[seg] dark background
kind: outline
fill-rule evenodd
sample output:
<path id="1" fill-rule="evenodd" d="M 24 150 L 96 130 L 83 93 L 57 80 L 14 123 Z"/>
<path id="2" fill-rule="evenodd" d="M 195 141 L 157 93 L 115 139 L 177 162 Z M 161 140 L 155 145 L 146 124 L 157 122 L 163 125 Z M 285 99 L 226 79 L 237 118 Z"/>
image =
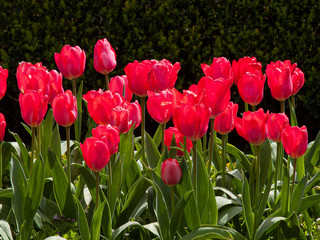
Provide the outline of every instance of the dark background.
<path id="1" fill-rule="evenodd" d="M 262 64 L 264 73 L 266 65 L 272 61 L 289 59 L 305 73 L 305 84 L 296 98 L 298 124 L 307 126 L 309 134 L 309 142 L 314 139 L 319 130 L 320 111 L 320 71 L 319 67 L 320 57 L 320 40 L 319 36 L 320 16 L 320 2 L 303 0 L 295 1 L 282 0 L 272 1 L 239 1 L 225 0 L 217 1 L 199 0 L 149 1 L 143 0 L 85 1 L 18 0 L 16 1 L 0 1 L 0 65 L 9 70 L 7 95 L 0 101 L 0 111 L 5 115 L 8 129 L 19 134 L 24 141 L 29 142 L 30 138 L 20 123 L 22 121 L 18 100 L 19 92 L 15 75 L 19 62 L 26 61 L 34 63 L 41 62 L 50 70 L 57 69 L 53 57 L 55 52 L 60 52 L 63 45 L 68 44 L 73 46 L 78 45 L 85 50 L 87 59 L 85 72 L 78 82 L 84 80 L 84 93 L 92 89 L 104 88 L 104 76 L 94 71 L 93 63 L 93 48 L 98 39 L 107 38 L 117 53 L 117 67 L 109 76 L 122 75 L 125 65 L 135 60 L 154 59 L 160 60 L 165 58 L 173 62 L 180 62 L 182 67 L 179 73 L 176 87 L 180 90 L 188 88 L 190 84 L 195 83 L 203 76 L 200 63 L 211 64 L 213 57 L 223 56 L 232 61 L 247 56 L 255 56 Z M 280 104 L 272 98 L 266 82 L 264 100 L 259 106 L 274 112 L 279 112 Z M 232 100 L 241 104 L 239 113 L 243 111 L 243 104 L 239 99 L 237 89 L 232 87 Z M 147 120 L 147 131 L 152 134 L 158 125 L 149 118 Z M 234 131 L 229 139 L 233 144 L 241 145 L 241 140 Z M 64 79 L 64 89 L 71 89 L 71 82 Z M 12 141 L 12 137 L 6 132 L 5 141 Z M 290 114 L 287 107 L 286 113 Z M 86 108 L 83 113 L 87 114 Z"/>

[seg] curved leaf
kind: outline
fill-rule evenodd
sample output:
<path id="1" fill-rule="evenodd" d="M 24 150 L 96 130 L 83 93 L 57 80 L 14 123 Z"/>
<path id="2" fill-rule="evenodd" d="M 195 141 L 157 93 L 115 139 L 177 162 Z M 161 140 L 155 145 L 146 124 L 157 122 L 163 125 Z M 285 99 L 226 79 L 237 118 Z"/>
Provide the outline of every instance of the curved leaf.
<path id="1" fill-rule="evenodd" d="M 88 223 L 86 218 L 85 213 L 83 209 L 79 200 L 75 197 L 74 198 L 75 203 L 76 201 L 77 207 L 77 222 L 80 233 L 83 240 L 91 240 L 91 238 Z"/>
<path id="2" fill-rule="evenodd" d="M 256 233 L 255 239 L 260 239 L 263 235 L 266 232 L 270 232 L 275 229 L 279 225 L 281 220 L 285 220 L 285 218 L 283 217 L 270 217 L 272 218 L 268 218 L 262 222 L 262 223 L 259 227 Z"/>

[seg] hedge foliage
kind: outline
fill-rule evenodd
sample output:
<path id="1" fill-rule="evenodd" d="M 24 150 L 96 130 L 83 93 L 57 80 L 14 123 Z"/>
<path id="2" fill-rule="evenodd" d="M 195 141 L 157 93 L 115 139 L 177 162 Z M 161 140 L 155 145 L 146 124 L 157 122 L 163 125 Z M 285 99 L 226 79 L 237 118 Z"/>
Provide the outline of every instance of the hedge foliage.
<path id="1" fill-rule="evenodd" d="M 172 62 L 180 61 L 182 68 L 176 85 L 180 90 L 199 80 L 203 74 L 200 67 L 200 63 L 211 63 L 213 57 L 225 56 L 231 61 L 246 56 L 254 56 L 265 66 L 271 61 L 290 59 L 298 64 L 305 74 L 306 82 L 297 100 L 299 125 L 305 124 L 312 129 L 310 136 L 318 132 L 320 116 L 320 97 L 318 93 L 320 89 L 320 48 L 319 27 L 320 5 L 318 0 L 237 1 L 229 0 L 166 0 L 126 0 L 95 1 L 85 0 L 80 1 L 22 0 L 0 1 L 0 65 L 9 70 L 8 93 L 0 104 L 1 110 L 8 119 L 13 105 L 16 113 L 7 126 L 12 130 L 19 125 L 17 117 L 20 113 L 18 102 L 18 91 L 15 74 L 19 61 L 41 62 L 51 70 L 56 68 L 53 56 L 55 52 L 59 52 L 64 44 L 78 45 L 87 52 L 87 64 L 85 73 L 81 78 L 85 84 L 85 92 L 90 89 L 97 89 L 104 86 L 103 76 L 95 72 L 93 65 L 93 50 L 96 40 L 107 37 L 117 53 L 118 64 L 112 76 L 122 74 L 126 64 L 135 60 L 166 58 Z M 270 93 L 266 86 L 266 103 L 278 110 L 278 103 L 270 97 Z"/>

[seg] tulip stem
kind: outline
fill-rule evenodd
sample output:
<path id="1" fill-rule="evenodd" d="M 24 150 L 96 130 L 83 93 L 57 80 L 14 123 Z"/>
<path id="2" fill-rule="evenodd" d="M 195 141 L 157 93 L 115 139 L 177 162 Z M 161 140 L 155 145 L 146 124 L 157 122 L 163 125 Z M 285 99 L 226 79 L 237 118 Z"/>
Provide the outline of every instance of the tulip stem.
<path id="1" fill-rule="evenodd" d="M 95 172 L 96 180 L 96 197 L 95 210 L 95 212 L 99 204 L 99 172 Z"/>
<path id="2" fill-rule="evenodd" d="M 0 189 L 2 189 L 2 140 L 0 143 Z"/>
<path id="3" fill-rule="evenodd" d="M 274 205 L 276 208 L 277 192 L 277 183 L 279 172 L 278 172 L 280 168 L 281 160 L 280 162 L 281 156 L 281 143 L 278 142 L 277 145 L 277 154 L 275 168 L 274 185 L 274 204 L 276 205 Z"/>
<path id="4" fill-rule="evenodd" d="M 36 156 L 38 156 L 40 153 L 40 148 L 41 134 L 41 128 L 40 124 L 41 126 L 41 122 L 37 127 L 37 150 L 36 154 L 37 152 Z"/>
<path id="5" fill-rule="evenodd" d="M 145 97 L 141 97 L 141 109 L 142 113 L 141 124 L 141 144 L 142 156 L 142 160 L 145 164 L 146 163 L 145 154 L 145 132 L 144 134 L 145 128 Z"/>
<path id="6" fill-rule="evenodd" d="M 228 138 L 228 134 L 224 134 L 226 135 L 221 135 L 222 141 L 222 187 L 225 187 L 225 181 L 226 165 L 226 153 Z"/>
<path id="7" fill-rule="evenodd" d="M 205 133 L 203 137 L 203 159 L 206 159 L 206 157 L 207 151 L 206 153 L 207 147 L 207 133 Z"/>
<path id="8" fill-rule="evenodd" d="M 295 95 L 291 95 L 291 102 L 294 109 L 295 109 Z"/>
<path id="9" fill-rule="evenodd" d="M 256 191 L 255 195 L 256 193 L 255 202 L 256 200 L 255 205 L 255 210 L 257 213 L 259 199 L 260 183 L 260 146 L 256 146 L 255 149 L 256 166 Z"/>
<path id="10" fill-rule="evenodd" d="M 255 112 L 256 110 L 256 106 L 252 106 L 252 112 Z"/>
<path id="11" fill-rule="evenodd" d="M 161 153 L 163 154 L 165 150 L 165 138 L 164 137 L 165 133 L 166 123 L 162 124 L 161 123 L 162 137 L 162 146 Z"/>
<path id="12" fill-rule="evenodd" d="M 172 186 L 170 187 L 171 193 L 171 199 L 172 211 L 171 216 L 173 216 L 173 214 L 175 206 L 174 191 L 174 186 Z"/>
<path id="13" fill-rule="evenodd" d="M 210 119 L 210 131 L 209 148 L 209 159 L 207 169 L 208 174 L 210 174 L 211 168 L 211 163 L 213 159 L 213 153 L 214 143 L 215 145 L 214 140 L 214 119 Z"/>
<path id="14" fill-rule="evenodd" d="M 71 182 L 71 169 L 70 154 L 70 127 L 66 127 L 66 131 L 67 143 L 67 174 L 69 182 L 70 184 Z"/>
<path id="15" fill-rule="evenodd" d="M 197 141 L 193 141 L 193 150 L 192 154 L 193 156 L 192 155 L 193 165 L 193 184 L 195 192 L 196 197 L 197 199 Z"/>
<path id="16" fill-rule="evenodd" d="M 292 186 L 291 195 L 291 199 L 293 199 L 293 194 L 294 190 L 295 180 L 296 167 L 296 163 L 297 159 L 293 158 L 293 171 Z"/>
<path id="17" fill-rule="evenodd" d="M 281 101 L 281 113 L 285 113 L 285 101 Z"/>
<path id="18" fill-rule="evenodd" d="M 109 163 L 107 167 L 108 167 L 108 176 L 109 174 L 108 184 L 109 202 L 111 202 L 112 190 L 112 163 L 113 157 L 110 157 Z"/>
<path id="19" fill-rule="evenodd" d="M 31 154 L 30 167 L 29 171 L 31 172 L 31 171 L 33 164 L 34 153 L 35 143 L 36 134 L 35 130 L 36 131 L 35 127 L 31 127 L 32 129 L 32 137 L 31 150 Z"/>
<path id="20" fill-rule="evenodd" d="M 245 112 L 248 111 L 249 111 L 248 103 L 245 102 Z"/>
<path id="21" fill-rule="evenodd" d="M 73 94 L 76 98 L 76 79 L 72 79 L 73 90 Z"/>
<path id="22" fill-rule="evenodd" d="M 106 90 L 109 90 L 109 81 L 108 74 L 105 74 L 106 88 Z"/>

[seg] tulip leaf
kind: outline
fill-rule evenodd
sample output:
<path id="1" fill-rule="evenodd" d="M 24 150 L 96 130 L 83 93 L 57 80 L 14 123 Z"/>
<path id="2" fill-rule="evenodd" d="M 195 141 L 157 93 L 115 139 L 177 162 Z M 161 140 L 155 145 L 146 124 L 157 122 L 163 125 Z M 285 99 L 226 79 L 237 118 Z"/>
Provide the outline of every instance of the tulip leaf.
<path id="1" fill-rule="evenodd" d="M 61 140 L 59 130 L 59 126 L 57 123 L 55 127 L 53 130 L 51 138 L 50 147 L 50 148 L 55 154 L 59 160 L 60 162 L 61 160 L 61 154 L 62 156 L 61 149 Z"/>
<path id="2" fill-rule="evenodd" d="M 81 136 L 81 132 L 82 114 L 82 104 L 83 86 L 83 81 L 81 81 L 81 83 L 77 92 L 77 97 L 76 95 L 77 103 L 77 118 L 74 124 L 75 134 L 75 140 L 78 142 L 80 142 Z"/>
<path id="3" fill-rule="evenodd" d="M 3 239 L 4 240 L 13 240 L 13 239 L 10 226 L 9 223 L 3 220 L 0 220 L 0 235 Z"/>
<path id="4" fill-rule="evenodd" d="M 307 176 L 305 176 L 298 184 L 294 190 L 293 194 L 293 198 L 291 200 L 291 206 L 290 210 L 294 212 L 297 212 L 299 210 L 302 199 L 304 195 L 307 182 Z"/>
<path id="5" fill-rule="evenodd" d="M 288 98 L 288 102 L 290 111 L 291 126 L 298 126 L 298 123 L 295 111 L 295 109 L 290 100 L 290 98 Z"/>
<path id="6" fill-rule="evenodd" d="M 242 204 L 245 220 L 248 232 L 249 238 L 250 239 L 252 239 L 254 230 L 254 214 L 252 211 L 251 204 L 249 187 L 248 182 L 245 176 L 243 176 L 244 182 L 243 180 L 242 197 Z"/>
<path id="7" fill-rule="evenodd" d="M 16 154 L 14 155 L 18 156 L 18 154 L 15 148 L 11 143 L 7 142 L 2 142 L 2 171 L 4 172 L 9 164 L 12 157 L 12 154 Z M 3 191 L 2 189 L 1 191 Z"/>
<path id="8" fill-rule="evenodd" d="M 160 154 L 158 150 L 158 148 L 154 141 L 153 141 L 151 137 L 147 132 L 146 135 L 146 143 L 147 159 L 149 167 L 153 169 L 157 167 L 159 159 L 160 159 Z"/>
<path id="9" fill-rule="evenodd" d="M 305 190 L 305 194 L 306 194 L 320 182 L 320 172 L 317 172 L 307 183 Z"/>
<path id="10" fill-rule="evenodd" d="M 212 184 L 209 180 L 209 186 L 208 191 L 209 193 L 208 200 L 203 213 L 201 217 L 201 223 L 204 224 L 209 224 L 216 225 L 218 221 L 218 211 L 215 194 Z"/>
<path id="11" fill-rule="evenodd" d="M 268 177 L 271 161 L 271 148 L 269 140 L 267 139 L 260 147 L 260 186 L 259 195 Z"/>
<path id="12" fill-rule="evenodd" d="M 32 131 L 30 127 L 24 123 L 22 121 L 21 123 L 22 125 L 27 132 L 30 136 L 32 135 Z"/>
<path id="13" fill-rule="evenodd" d="M 115 209 L 117 199 L 121 191 L 122 181 L 123 163 L 124 163 L 121 158 L 122 157 L 119 157 L 115 159 L 112 159 L 112 161 L 114 160 L 116 161 L 111 170 L 112 172 L 112 181 L 111 192 L 109 201 L 110 205 L 111 215 L 113 216 Z M 111 163 L 110 161 L 108 167 L 111 167 Z M 125 166 L 128 168 L 129 168 L 129 166 Z"/>
<path id="14" fill-rule="evenodd" d="M 153 137 L 153 140 L 157 147 L 161 144 L 162 140 L 162 127 L 160 123 Z"/>
<path id="15" fill-rule="evenodd" d="M 44 159 L 48 158 L 47 157 L 48 149 L 49 144 L 50 144 L 52 132 L 53 122 L 53 112 L 51 107 L 47 112 L 45 120 L 40 124 L 43 126 L 41 126 L 43 130 L 42 131 L 42 136 L 41 145 L 42 149 L 41 153 L 42 153 Z"/>
<path id="16" fill-rule="evenodd" d="M 92 220 L 90 229 L 91 233 L 92 240 L 99 240 L 100 238 L 101 223 L 103 211 L 106 203 L 108 201 L 103 201 L 94 212 Z M 110 218 L 109 220 L 111 220 Z"/>
<path id="17" fill-rule="evenodd" d="M 306 170 L 310 173 L 312 173 L 312 168 L 318 164 L 320 160 L 319 156 L 320 148 L 320 131 L 319 131 L 316 138 L 313 143 L 311 147 L 309 148 L 305 154 L 304 163 L 305 161 L 305 166 Z"/>
<path id="18" fill-rule="evenodd" d="M 90 240 L 91 238 L 88 224 L 86 216 L 84 211 L 79 200 L 78 201 L 77 197 L 74 197 L 74 201 L 76 202 L 77 206 L 77 221 L 79 229 L 79 231 L 83 240 Z"/>
<path id="19" fill-rule="evenodd" d="M 219 212 L 218 217 L 219 215 L 218 221 L 218 225 L 224 225 L 235 216 L 242 212 L 243 211 L 242 206 L 236 206 L 231 205 L 224 207 Z"/>
<path id="20" fill-rule="evenodd" d="M 250 172 L 251 164 L 246 155 L 240 150 L 234 146 L 228 143 L 227 146 L 227 153 L 232 155 L 243 165 L 244 169 L 248 172 Z"/>
<path id="21" fill-rule="evenodd" d="M 139 222 L 131 221 L 128 222 L 122 225 L 116 229 L 115 230 L 112 235 L 112 238 L 110 239 L 114 240 L 121 236 L 121 235 L 126 229 L 130 227 L 139 226 L 139 227 L 141 226 Z"/>
<path id="22" fill-rule="evenodd" d="M 319 203 L 320 201 L 320 194 L 313 194 L 315 195 L 308 196 L 303 198 L 300 205 L 299 210 L 296 212 L 300 213 L 303 212 L 303 211 L 308 209 L 314 205 Z"/>
<path id="23" fill-rule="evenodd" d="M 257 230 L 255 237 L 255 239 L 261 239 L 263 235 L 263 234 L 267 234 L 266 235 L 271 232 L 278 227 L 281 221 L 286 219 L 283 217 L 270 217 L 266 219 L 261 223 L 261 224 Z"/>
<path id="24" fill-rule="evenodd" d="M 45 240 L 65 240 L 67 239 L 57 236 L 51 236 L 44 239 Z"/>
<path id="25" fill-rule="evenodd" d="M 74 219 L 75 218 L 76 208 L 73 199 L 71 191 L 71 187 L 67 177 L 60 163 L 60 162 L 52 150 L 48 150 L 48 157 L 50 169 L 53 179 L 53 188 L 54 195 L 56 200 L 61 214 L 63 214 L 69 217 Z"/>
<path id="26" fill-rule="evenodd" d="M 121 165 L 122 170 L 121 183 L 124 183 L 127 176 L 128 171 L 130 170 L 130 166 L 133 158 L 133 144 L 132 140 L 134 127 L 133 125 L 130 130 L 126 133 L 125 134 L 121 134 L 120 139 L 119 151 L 120 155 L 120 159 L 122 159 L 122 167 Z"/>
<path id="27" fill-rule="evenodd" d="M 201 239 L 205 240 L 206 239 L 232 239 L 243 240 L 245 239 L 241 234 L 230 228 L 219 226 L 215 226 L 211 227 L 202 227 L 195 230 L 194 230 L 181 238 L 181 240 L 186 240 Z"/>

